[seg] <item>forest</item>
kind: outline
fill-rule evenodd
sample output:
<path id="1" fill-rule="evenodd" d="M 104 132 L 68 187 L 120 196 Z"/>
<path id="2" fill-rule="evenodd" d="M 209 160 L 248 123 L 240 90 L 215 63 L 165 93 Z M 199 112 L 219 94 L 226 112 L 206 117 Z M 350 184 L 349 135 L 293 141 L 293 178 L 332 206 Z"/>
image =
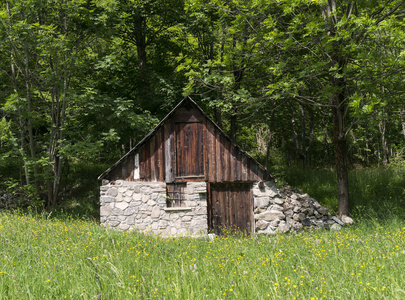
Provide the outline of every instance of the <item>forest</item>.
<path id="1" fill-rule="evenodd" d="M 69 203 L 74 197 L 97 205 L 97 176 L 134 146 L 185 96 L 190 96 L 235 141 L 273 174 L 282 178 L 283 170 L 294 167 L 313 170 L 332 168 L 336 174 L 337 213 L 350 215 L 349 180 L 348 171 L 352 169 L 394 166 L 404 169 L 405 131 L 405 0 L 210 0 L 4 0 L 0 5 L 0 191 L 20 195 L 19 205 L 45 208 L 51 210 Z"/>

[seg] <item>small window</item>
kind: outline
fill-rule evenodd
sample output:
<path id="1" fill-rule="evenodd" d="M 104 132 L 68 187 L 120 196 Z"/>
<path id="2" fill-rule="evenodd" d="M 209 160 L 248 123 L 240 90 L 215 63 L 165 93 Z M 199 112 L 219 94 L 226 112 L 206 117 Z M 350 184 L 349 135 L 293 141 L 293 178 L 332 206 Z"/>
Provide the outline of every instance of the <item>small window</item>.
<path id="1" fill-rule="evenodd" d="M 167 207 L 186 207 L 186 183 L 175 183 L 173 184 L 167 184 L 166 191 L 167 189 L 167 202 L 166 200 Z"/>

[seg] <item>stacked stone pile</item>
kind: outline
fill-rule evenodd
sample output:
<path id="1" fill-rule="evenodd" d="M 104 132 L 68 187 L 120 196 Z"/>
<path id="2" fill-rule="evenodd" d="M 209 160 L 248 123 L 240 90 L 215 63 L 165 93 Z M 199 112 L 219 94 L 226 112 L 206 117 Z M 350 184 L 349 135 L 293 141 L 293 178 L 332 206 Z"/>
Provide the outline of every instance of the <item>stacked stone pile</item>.
<path id="1" fill-rule="evenodd" d="M 331 215 L 328 210 L 307 194 L 302 194 L 299 190 L 293 189 L 289 186 L 285 186 L 278 190 L 278 194 L 270 197 L 268 205 L 260 205 L 260 201 L 256 201 L 254 209 L 256 224 L 256 232 L 260 234 L 272 234 L 278 232 L 285 233 L 294 230 L 300 230 L 306 228 L 314 228 L 339 229 L 344 223 L 337 218 Z"/>
<path id="2" fill-rule="evenodd" d="M 11 193 L 4 191 L 0 191 L 0 209 L 8 210 L 20 208 L 26 208 L 32 205 L 32 203 L 31 199 L 27 196 L 23 194 L 15 193 Z"/>

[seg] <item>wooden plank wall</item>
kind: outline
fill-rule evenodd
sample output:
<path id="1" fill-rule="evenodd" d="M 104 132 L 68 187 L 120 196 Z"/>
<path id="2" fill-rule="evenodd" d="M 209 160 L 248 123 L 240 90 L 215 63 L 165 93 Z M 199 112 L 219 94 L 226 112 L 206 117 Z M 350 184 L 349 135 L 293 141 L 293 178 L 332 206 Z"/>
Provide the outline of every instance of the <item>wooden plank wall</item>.
<path id="1" fill-rule="evenodd" d="M 207 180 L 209 182 L 251 182 L 264 179 L 264 172 L 255 161 L 242 152 L 239 148 L 234 146 L 225 136 L 220 130 L 215 127 L 213 123 L 207 120 L 206 145 L 207 157 L 208 161 Z"/>
<path id="2" fill-rule="evenodd" d="M 221 184 L 210 184 L 209 190 L 210 194 L 208 200 L 209 213 L 208 218 L 208 222 L 209 228 L 218 234 L 222 234 L 225 227 L 231 230 L 240 230 L 252 233 L 253 201 L 251 189 L 251 184 L 241 183 L 243 184 L 231 183 L 223 183 Z"/>
<path id="3" fill-rule="evenodd" d="M 188 110 L 187 113 L 177 114 L 165 121 L 147 141 L 138 149 L 139 157 L 139 166 L 140 178 L 137 180 L 146 181 L 164 181 L 169 183 L 193 180 L 189 178 L 181 178 L 176 173 L 180 170 L 192 170 L 192 173 L 199 173 L 198 170 L 204 170 L 204 178 L 195 178 L 195 180 L 202 180 L 213 183 L 220 182 L 251 182 L 264 179 L 265 173 L 254 160 L 242 152 L 239 148 L 234 146 L 230 141 L 211 121 L 207 119 L 199 112 L 195 110 Z M 204 143 L 203 149 L 204 153 L 195 153 L 198 158 L 187 160 L 197 165 L 195 170 L 189 167 L 176 166 L 176 135 L 175 130 L 177 122 L 197 122 L 203 123 L 197 123 L 189 128 L 200 128 L 197 126 L 203 126 L 203 137 L 199 137 Z M 112 170 L 109 175 L 110 180 L 122 179 L 129 181 L 134 181 L 134 160 L 135 152 L 134 152 Z"/>

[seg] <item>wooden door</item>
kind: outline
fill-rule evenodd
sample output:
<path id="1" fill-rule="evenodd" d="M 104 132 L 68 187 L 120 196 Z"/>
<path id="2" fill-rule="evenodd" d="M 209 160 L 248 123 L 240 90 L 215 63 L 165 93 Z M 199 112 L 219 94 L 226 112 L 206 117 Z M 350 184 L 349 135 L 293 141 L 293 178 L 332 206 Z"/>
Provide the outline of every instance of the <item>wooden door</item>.
<path id="1" fill-rule="evenodd" d="M 204 147 L 203 140 L 203 123 L 199 122 L 182 122 L 180 123 L 176 123 L 176 177 L 180 178 L 191 177 L 200 177 L 204 176 L 204 155 L 203 151 Z"/>
<path id="2" fill-rule="evenodd" d="M 210 183 L 209 186 L 208 213 L 208 223 L 210 231 L 217 234 L 223 234 L 227 231 L 234 231 L 236 230 L 248 233 L 252 233 L 253 229 L 253 201 L 251 189 L 252 185 L 251 183 L 217 183 L 219 184 Z"/>

